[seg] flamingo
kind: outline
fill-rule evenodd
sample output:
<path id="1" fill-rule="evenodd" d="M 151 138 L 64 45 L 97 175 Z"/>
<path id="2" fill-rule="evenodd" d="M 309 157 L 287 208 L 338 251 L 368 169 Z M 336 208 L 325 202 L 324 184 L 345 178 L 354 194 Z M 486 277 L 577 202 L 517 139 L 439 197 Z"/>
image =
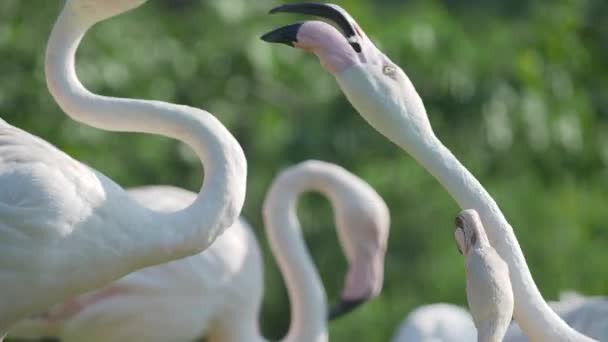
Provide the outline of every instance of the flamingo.
<path id="1" fill-rule="evenodd" d="M 246 179 L 246 159 L 238 142 L 214 116 L 204 110 L 162 102 L 106 97 L 91 93 L 78 81 L 74 64 L 76 49 L 86 31 L 96 23 L 143 4 L 146 0 L 67 0 L 50 36 L 46 55 L 45 68 L 49 90 L 62 109 L 74 119 L 98 128 L 113 131 L 143 132 L 164 135 L 183 141 L 195 150 L 206 170 L 202 188 L 191 205 L 174 213 L 155 212 L 137 203 L 118 185 L 104 175 L 75 160 L 43 140 L 0 120 L 0 298 L 0 340 L 12 324 L 70 297 L 105 285 L 135 270 L 196 254 L 210 246 L 217 237 L 237 220 L 244 202 Z"/>
<path id="2" fill-rule="evenodd" d="M 560 294 L 559 301 L 548 302 L 554 311 L 576 330 L 600 341 L 608 341 L 608 297 L 596 296 L 587 297 L 571 291 L 565 291 Z M 516 322 L 513 322 L 509 328 L 505 337 L 505 341 L 512 342 L 525 342 L 529 340 L 523 333 Z"/>
<path id="3" fill-rule="evenodd" d="M 392 340 L 394 342 L 421 341 L 431 340 L 446 342 L 472 342 L 476 341 L 475 327 L 471 316 L 468 311 L 459 306 L 448 303 L 435 303 L 421 306 L 409 313 L 400 325 Z M 561 293 L 559 300 L 548 302 L 549 306 L 563 319 L 576 330 L 588 336 L 601 341 L 608 340 L 608 301 L 606 297 L 597 296 L 587 297 L 567 291 Z M 514 320 L 509 327 L 504 338 L 504 342 L 526 342 L 528 340 Z"/>
<path id="4" fill-rule="evenodd" d="M 407 342 L 411 341 L 428 342 L 474 342 L 476 339 L 476 329 L 470 314 L 467 310 L 459 306 L 447 303 L 435 303 L 421 306 L 409 313 L 400 325 L 392 339 L 392 342 Z"/>
<path id="5" fill-rule="evenodd" d="M 130 274 L 106 287 L 77 297 L 54 307 L 46 313 L 18 323 L 9 333 L 10 337 L 37 338 L 45 336 L 59 337 L 63 341 L 191 341 L 205 334 L 211 341 L 262 341 L 257 322 L 263 294 L 263 279 L 260 249 L 250 228 L 243 220 L 239 220 L 203 253 L 167 264 L 150 267 Z M 272 184 L 264 204 L 264 216 L 272 250 L 287 284 L 293 319 L 285 341 L 327 341 L 326 300 L 321 281 L 306 250 L 295 214 L 298 195 L 307 191 L 319 191 L 329 198 L 334 209 L 339 240 L 350 264 L 341 298 L 342 302 L 332 314 L 336 316 L 377 295 L 382 287 L 384 258 L 389 228 L 388 208 L 382 199 L 367 183 L 340 167 L 329 163 L 311 160 L 296 165 L 283 171 Z M 129 192 L 141 205 L 160 211 L 173 211 L 182 209 L 195 200 L 196 195 L 183 189 L 168 187 L 147 187 L 134 189 Z"/>
<path id="6" fill-rule="evenodd" d="M 514 315 L 524 331 L 532 340 L 555 341 L 593 341 L 566 324 L 545 302 L 533 279 L 513 230 L 494 200 L 481 184 L 436 136 L 431 126 L 422 100 L 406 74 L 381 51 L 373 43 L 352 17 L 341 7 L 331 4 L 305 3 L 292 3 L 276 7 L 269 13 L 293 13 L 308 14 L 322 17 L 336 24 L 343 32 L 324 22 L 311 21 L 285 26 L 264 34 L 261 39 L 273 43 L 281 43 L 316 54 L 323 68 L 333 75 L 347 99 L 369 124 L 408 153 L 432 174 L 447 190 L 463 209 L 469 208 L 478 211 L 491 244 L 508 265 L 515 299 Z"/>
<path id="7" fill-rule="evenodd" d="M 423 306 L 412 312 L 392 340 L 396 342 L 415 341 L 428 342 L 438 341 L 445 342 L 453 341 L 466 342 L 501 342 L 512 320 L 513 306 L 513 294 L 509 277 L 508 267 L 490 244 L 478 214 L 473 210 L 464 210 L 457 216 L 456 223 L 455 237 L 459 252 L 465 256 L 466 284 L 467 299 L 472 315 L 462 308 L 457 306 L 443 303 Z"/>
<path id="8" fill-rule="evenodd" d="M 465 256 L 466 284 L 467 301 L 477 330 L 477 342 L 501 342 L 512 319 L 514 302 L 512 289 L 509 277 L 509 270 L 507 265 L 490 244 L 478 214 L 475 210 L 464 210 L 457 216 L 455 235 L 459 251 Z"/>

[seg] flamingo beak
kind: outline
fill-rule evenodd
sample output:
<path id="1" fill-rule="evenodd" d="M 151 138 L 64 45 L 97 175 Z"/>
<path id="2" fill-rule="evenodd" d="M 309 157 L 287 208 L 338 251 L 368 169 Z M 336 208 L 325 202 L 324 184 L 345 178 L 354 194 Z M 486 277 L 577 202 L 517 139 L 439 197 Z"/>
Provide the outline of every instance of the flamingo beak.
<path id="1" fill-rule="evenodd" d="M 281 27 L 265 34 L 260 38 L 267 42 L 284 44 L 293 47 L 298 40 L 298 32 L 303 23 L 298 23 L 282 27 Z"/>
<path id="2" fill-rule="evenodd" d="M 341 295 L 340 300 L 330 311 L 329 316 L 330 320 L 336 319 L 347 314 L 377 296 L 381 291 L 384 278 L 384 249 L 378 249 L 374 253 L 356 256 L 350 263 L 349 269 L 346 276 L 344 288 Z"/>
<path id="3" fill-rule="evenodd" d="M 339 302 L 330 309 L 328 316 L 328 320 L 334 320 L 343 316 L 351 312 L 369 300 L 367 298 L 357 299 L 352 300 L 341 298 Z"/>
<path id="4" fill-rule="evenodd" d="M 285 4 L 274 8 L 269 12 L 270 14 L 279 13 L 291 13 L 311 15 L 324 18 L 337 25 L 342 31 L 352 48 L 357 52 L 361 52 L 361 46 L 359 42 L 359 37 L 357 29 L 357 25 L 349 14 L 343 9 L 338 6 L 330 4 L 312 3 L 295 3 L 291 4 Z M 274 43 L 282 43 L 294 47 L 294 43 L 298 41 L 298 32 L 302 24 L 300 23 L 281 27 L 263 35 L 261 39 L 267 42 Z"/>

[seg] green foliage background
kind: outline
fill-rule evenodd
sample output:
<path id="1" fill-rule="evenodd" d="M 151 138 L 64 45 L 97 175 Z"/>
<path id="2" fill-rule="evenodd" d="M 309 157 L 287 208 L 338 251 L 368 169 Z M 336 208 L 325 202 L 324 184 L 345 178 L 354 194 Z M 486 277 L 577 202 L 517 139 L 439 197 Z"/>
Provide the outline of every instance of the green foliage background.
<path id="1" fill-rule="evenodd" d="M 608 211 L 608 2 L 601 0 L 509 1 L 335 0 L 349 10 L 381 48 L 408 73 L 422 97 L 437 135 L 480 180 L 495 198 L 514 228 L 539 288 L 548 299 L 556 298 L 560 290 L 571 289 L 594 295 L 608 294 Z M 434 179 L 404 153 L 368 126 L 344 99 L 332 77 L 322 70 L 315 58 L 300 51 L 264 44 L 257 37 L 278 25 L 294 22 L 293 16 L 266 16 L 275 1 L 217 0 L 153 0 L 141 8 L 96 26 L 85 39 L 78 57 L 78 73 L 90 90 L 109 95 L 162 100 L 204 108 L 217 115 L 242 144 L 249 161 L 249 187 L 244 215 L 255 226 L 266 256 L 266 294 L 261 322 L 266 336 L 275 340 L 285 333 L 289 319 L 288 303 L 283 284 L 264 237 L 259 206 L 272 177 L 284 167 L 312 157 L 338 163 L 365 179 L 384 197 L 391 209 L 392 225 L 383 295 L 359 311 L 331 325 L 330 336 L 335 341 L 387 341 L 408 311 L 421 304 L 446 301 L 465 305 L 463 265 L 452 239 L 453 219 L 459 208 Z M 203 173 L 194 155 L 180 143 L 160 137 L 104 132 L 75 123 L 60 111 L 48 93 L 44 82 L 43 59 L 46 40 L 63 0 L 1 0 L 0 5 L 0 115 L 6 121 L 46 139 L 74 157 L 97 168 L 125 187 L 149 184 L 173 184 L 197 191 Z M 318 195 L 306 196 L 299 209 L 306 237 L 332 300 L 336 298 L 346 265 L 336 245 L 329 203 Z"/>

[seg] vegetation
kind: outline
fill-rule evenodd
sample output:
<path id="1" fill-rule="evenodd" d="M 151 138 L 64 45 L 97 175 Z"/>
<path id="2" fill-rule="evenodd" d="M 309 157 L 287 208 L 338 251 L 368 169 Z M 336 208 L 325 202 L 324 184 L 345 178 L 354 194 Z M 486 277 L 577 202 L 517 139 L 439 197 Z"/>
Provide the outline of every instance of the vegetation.
<path id="1" fill-rule="evenodd" d="M 608 241 L 608 58 L 608 2 L 600 0 L 510 1 L 394 1 L 336 0 L 356 17 L 365 30 L 409 75 L 422 97 L 437 135 L 482 182 L 498 202 L 514 228 L 537 283 L 547 299 L 556 298 L 560 290 L 569 289 L 597 295 L 608 293 L 607 251 Z M 452 238 L 453 219 L 459 208 L 438 183 L 402 151 L 368 126 L 344 99 L 332 77 L 322 70 L 316 59 L 299 51 L 263 44 L 257 37 L 278 25 L 294 22 L 293 16 L 266 16 L 275 1 L 218 0 L 155 0 L 137 10 L 99 25 L 86 37 L 78 56 L 78 73 L 88 87 L 106 95 L 164 100 L 204 108 L 217 115 L 242 144 L 249 161 L 249 190 L 244 215 L 253 224 L 264 247 L 266 291 L 262 323 L 265 336 L 276 340 L 285 333 L 289 319 L 289 305 L 278 270 L 266 246 L 259 207 L 270 181 L 279 170 L 298 161 L 314 158 L 338 163 L 365 179 L 383 196 L 391 208 L 392 226 L 383 294 L 363 309 L 330 325 L 332 341 L 387 341 L 408 311 L 421 304 L 444 301 L 465 305 L 463 265 Z M 1 0 L 0 5 L 0 117 L 10 123 L 46 139 L 74 157 L 98 169 L 126 187 L 149 184 L 173 184 L 197 191 L 201 183 L 202 169 L 192 152 L 176 141 L 147 135 L 104 132 L 78 124 L 62 113 L 49 94 L 44 83 L 43 58 L 46 40 L 63 1 Z M 345 263 L 338 251 L 329 204 L 318 195 L 307 196 L 299 207 L 305 235 L 332 300 L 341 288 Z"/>

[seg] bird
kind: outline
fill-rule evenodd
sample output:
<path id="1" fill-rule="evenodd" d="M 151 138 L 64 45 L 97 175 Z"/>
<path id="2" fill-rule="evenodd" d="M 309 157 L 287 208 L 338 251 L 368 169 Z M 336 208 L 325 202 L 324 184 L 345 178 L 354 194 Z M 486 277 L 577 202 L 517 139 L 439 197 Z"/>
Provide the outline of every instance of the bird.
<path id="1" fill-rule="evenodd" d="M 478 215 L 474 210 L 464 210 L 457 216 L 456 223 L 455 237 L 459 252 L 465 256 L 466 284 L 467 299 L 472 315 L 466 310 L 453 304 L 441 303 L 423 306 L 410 313 L 401 327 L 393 338 L 393 342 L 419 341 L 424 342 L 473 342 L 502 341 L 512 319 L 513 307 L 513 296 L 507 266 L 490 244 Z"/>
<path id="2" fill-rule="evenodd" d="M 434 303 L 421 306 L 410 312 L 403 321 L 392 338 L 392 342 L 406 342 L 410 341 L 429 342 L 474 342 L 476 339 L 476 329 L 471 316 L 467 310 L 457 305 L 446 303 Z"/>
<path id="3" fill-rule="evenodd" d="M 471 316 L 468 311 L 457 305 L 449 303 L 434 303 L 421 306 L 410 312 L 399 326 L 392 342 L 423 341 L 462 342 L 476 342 L 475 327 Z M 608 298 L 601 296 L 595 296 L 587 297 L 571 291 L 565 291 L 560 294 L 559 300 L 548 302 L 549 306 L 574 329 L 590 337 L 600 341 L 608 340 Z M 513 321 L 509 327 L 504 338 L 504 342 L 525 342 L 529 340 L 518 326 L 517 322 Z"/>
<path id="4" fill-rule="evenodd" d="M 465 258 L 466 286 L 467 302 L 477 330 L 477 342 L 501 342 L 512 320 L 514 303 L 513 293 L 509 276 L 509 269 L 507 265 L 491 245 L 485 232 L 484 227 L 476 211 L 468 209 L 461 212 L 456 219 L 455 237 L 459 250 Z"/>
<path id="5" fill-rule="evenodd" d="M 548 302 L 553 310 L 571 326 L 578 331 L 600 341 L 608 341 L 608 298 L 604 296 L 590 296 L 588 297 L 572 291 L 562 291 L 558 300 Z M 513 322 L 509 328 L 505 337 L 505 341 L 512 342 L 526 342 L 528 339 L 521 330 L 517 322 Z"/>
<path id="6" fill-rule="evenodd" d="M 42 139 L 0 120 L 0 249 L 0 336 L 4 336 L 12 324 L 68 298 L 103 286 L 138 269 L 193 255 L 207 248 L 227 228 L 237 220 L 244 202 L 246 186 L 247 162 L 241 146 L 225 127 L 211 113 L 195 108 L 162 102 L 100 96 L 90 92 L 78 80 L 75 70 L 75 54 L 80 41 L 88 29 L 96 23 L 143 4 L 145 0 L 67 0 L 52 30 L 46 51 L 45 72 L 49 91 L 64 112 L 77 121 L 105 130 L 159 134 L 183 141 L 195 150 L 205 169 L 205 177 L 200 191 L 191 205 L 179 211 L 171 213 L 156 212 L 137 203 L 116 183 L 101 173 L 74 159 Z"/>
<path id="7" fill-rule="evenodd" d="M 440 182 L 462 209 L 475 209 L 480 216 L 491 244 L 508 265 L 515 301 L 514 316 L 526 334 L 533 340 L 556 341 L 594 341 L 570 327 L 549 307 L 535 284 L 513 229 L 492 197 L 472 174 L 436 136 L 431 126 L 422 100 L 404 71 L 379 50 L 347 11 L 335 4 L 305 3 L 290 3 L 273 8 L 269 13 L 293 13 L 314 15 L 334 23 L 341 31 L 326 22 L 318 21 L 307 21 L 278 28 L 263 35 L 261 39 L 267 42 L 285 44 L 315 54 L 323 68 L 333 75 L 343 93 L 351 104 L 370 125 L 409 154 Z"/>
<path id="8" fill-rule="evenodd" d="M 263 341 L 257 325 L 263 294 L 263 267 L 260 248 L 249 225 L 242 218 L 203 253 L 180 260 L 136 271 L 104 288 L 85 294 L 58 305 L 46 312 L 20 322 L 9 332 L 9 336 L 19 338 L 57 337 L 66 342 L 79 341 L 103 342 L 118 341 L 191 341 L 204 335 L 213 342 Z M 297 199 L 303 192 L 316 191 L 328 197 L 334 209 L 338 238 L 350 265 L 341 296 L 342 303 L 361 303 L 376 296 L 380 291 L 383 281 L 383 267 L 390 222 L 388 208 L 380 196 L 364 181 L 337 165 L 316 160 L 308 160 L 295 165 L 281 172 L 271 186 L 264 203 L 264 216 L 272 250 L 287 284 L 291 306 L 292 320 L 286 341 L 327 341 L 327 304 L 322 284 L 306 249 L 295 213 Z M 132 189 L 129 193 L 141 204 L 155 210 L 174 211 L 188 206 L 197 195 L 179 188 L 163 186 L 149 186 Z"/>
<path id="9" fill-rule="evenodd" d="M 247 320 L 255 318 L 261 304 L 263 285 L 262 261 L 260 248 L 249 224 L 241 217 L 204 252 L 175 261 L 138 270 L 106 286 L 69 299 L 52 307 L 48 310 L 16 323 L 9 331 L 8 337 L 24 339 L 39 339 L 45 337 L 53 337 L 66 341 L 192 341 L 214 325 L 227 325 L 226 318 Z M 128 189 L 128 194 L 141 205 L 156 211 L 173 212 L 187 208 L 196 198 L 196 194 L 181 188 L 170 186 L 146 186 Z"/>

